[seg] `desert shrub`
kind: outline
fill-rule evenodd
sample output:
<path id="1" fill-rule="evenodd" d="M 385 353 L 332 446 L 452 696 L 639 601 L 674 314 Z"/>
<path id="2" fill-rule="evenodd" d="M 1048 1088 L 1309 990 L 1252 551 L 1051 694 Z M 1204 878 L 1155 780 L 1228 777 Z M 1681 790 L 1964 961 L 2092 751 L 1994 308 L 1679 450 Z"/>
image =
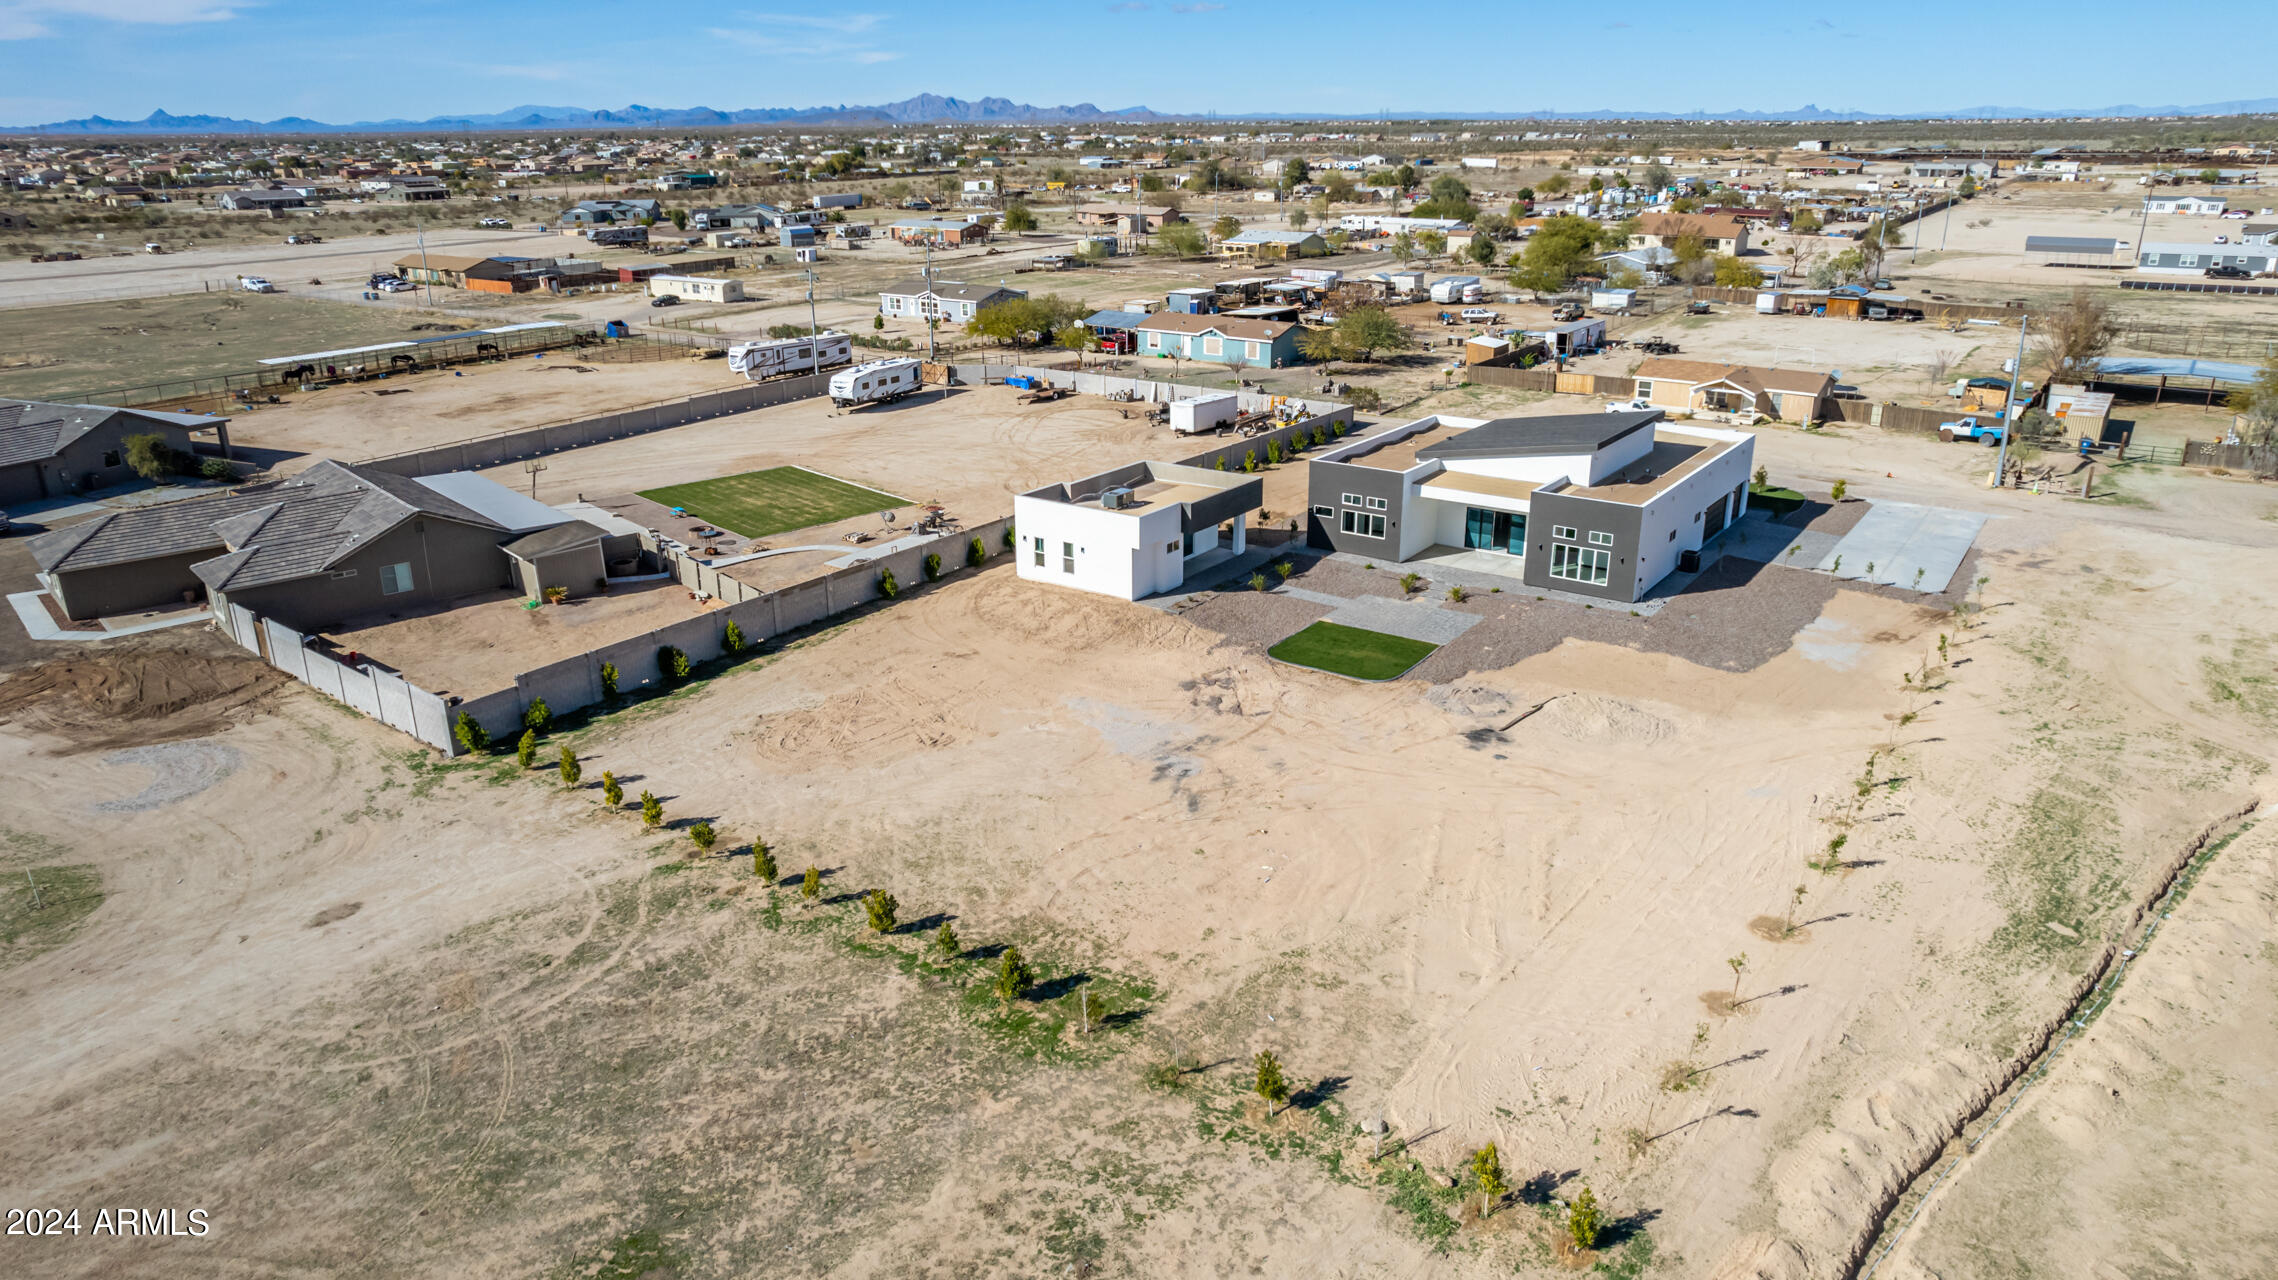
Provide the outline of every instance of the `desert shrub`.
<path id="1" fill-rule="evenodd" d="M 644 827 L 653 828 L 660 826 L 664 819 L 663 804 L 650 792 L 644 789 L 640 798 L 640 806 Z"/>
<path id="2" fill-rule="evenodd" d="M 534 729 L 526 729 L 518 741 L 516 751 L 516 758 L 519 765 L 526 769 L 533 766 L 538 735 Z"/>
<path id="3" fill-rule="evenodd" d="M 899 592 L 899 585 L 891 568 L 885 568 L 880 571 L 878 582 L 878 588 L 881 596 L 891 599 L 897 596 Z"/>
<path id="4" fill-rule="evenodd" d="M 688 833 L 692 841 L 700 852 L 708 854 L 717 842 L 717 832 L 709 822 L 697 822 L 690 827 Z"/>
<path id="5" fill-rule="evenodd" d="M 490 744 L 488 732 L 467 713 L 461 711 L 454 724 L 454 739 L 463 750 L 471 754 L 486 752 Z"/>
<path id="6" fill-rule="evenodd" d="M 522 717 L 526 729 L 541 733 L 545 732 L 550 728 L 553 718 L 550 708 L 543 697 L 534 698 Z"/>
<path id="7" fill-rule="evenodd" d="M 558 759 L 558 768 L 561 781 L 564 786 L 573 787 L 580 783 L 582 775 L 582 769 L 574 749 L 565 744 L 559 748 Z"/>
<path id="8" fill-rule="evenodd" d="M 897 925 L 898 902 L 893 895 L 882 889 L 874 889 L 863 900 L 869 925 L 874 933 L 890 933 Z"/>
<path id="9" fill-rule="evenodd" d="M 925 579 L 930 582 L 940 578 L 942 562 L 938 553 L 929 553 L 923 558 L 922 566 Z"/>
<path id="10" fill-rule="evenodd" d="M 690 674 L 691 664 L 685 652 L 675 646 L 660 646 L 658 653 L 658 663 L 660 671 L 668 680 L 676 682 L 684 679 Z"/>
<path id="11" fill-rule="evenodd" d="M 623 787 L 612 771 L 605 771 L 602 780 L 602 788 L 605 804 L 613 810 L 623 803 Z"/>
<path id="12" fill-rule="evenodd" d="M 740 653 L 746 646 L 746 638 L 739 624 L 730 619 L 725 625 L 723 633 L 723 650 L 730 655 Z"/>
<path id="13" fill-rule="evenodd" d="M 617 695 L 619 674 L 618 669 L 613 662 L 604 662 L 599 669 L 599 677 L 604 698 L 613 698 Z"/>
<path id="14" fill-rule="evenodd" d="M 969 567 L 981 567 L 987 559 L 987 553 L 985 545 L 980 538 L 976 537 L 970 540 L 966 555 L 966 562 Z"/>

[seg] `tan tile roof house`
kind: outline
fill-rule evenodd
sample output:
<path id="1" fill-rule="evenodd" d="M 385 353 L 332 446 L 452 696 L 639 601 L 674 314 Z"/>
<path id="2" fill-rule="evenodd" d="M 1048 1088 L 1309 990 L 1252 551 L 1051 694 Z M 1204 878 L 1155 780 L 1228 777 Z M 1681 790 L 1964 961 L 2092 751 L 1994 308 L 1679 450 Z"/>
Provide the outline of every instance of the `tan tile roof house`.
<path id="1" fill-rule="evenodd" d="M 1736 219 L 1722 215 L 1647 213 L 1639 216 L 1639 232 L 1631 237 L 1631 248 L 1659 247 L 1675 249 L 1678 241 L 1688 236 L 1698 236 L 1710 252 L 1717 254 L 1739 254 L 1747 251 L 1749 231 L 1746 225 Z"/>
<path id="2" fill-rule="evenodd" d="M 1824 372 L 1659 357 L 1646 360 L 1636 371 L 1637 395 L 1655 407 L 1674 411 L 1753 412 L 1784 421 L 1803 422 L 1821 419 L 1833 392 L 1834 376 Z"/>

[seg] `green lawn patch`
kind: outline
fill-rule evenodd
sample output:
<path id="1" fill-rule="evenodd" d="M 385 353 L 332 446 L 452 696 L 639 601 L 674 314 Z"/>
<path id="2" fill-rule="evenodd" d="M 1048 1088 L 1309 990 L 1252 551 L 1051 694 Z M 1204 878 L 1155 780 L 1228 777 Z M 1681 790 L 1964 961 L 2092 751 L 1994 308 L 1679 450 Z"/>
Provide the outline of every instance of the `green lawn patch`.
<path id="1" fill-rule="evenodd" d="M 666 506 L 684 508 L 694 517 L 747 538 L 759 538 L 906 505 L 908 499 L 788 466 L 644 491 L 639 495 Z"/>
<path id="2" fill-rule="evenodd" d="M 1805 496 L 1799 492 L 1788 488 L 1768 485 L 1762 486 L 1751 484 L 1749 488 L 1749 505 L 1751 509 L 1766 508 L 1774 517 L 1783 516 L 1803 506 L 1806 501 Z"/>
<path id="3" fill-rule="evenodd" d="M 1272 646 L 1268 654 L 1279 661 L 1370 681 L 1388 680 L 1403 674 L 1434 652 L 1438 646 L 1425 642 L 1323 621 L 1317 622 Z"/>
<path id="4" fill-rule="evenodd" d="M 91 865 L 52 865 L 13 869 L 0 878 L 0 969 L 9 968 L 65 944 L 100 906 L 104 896 L 101 873 Z"/>

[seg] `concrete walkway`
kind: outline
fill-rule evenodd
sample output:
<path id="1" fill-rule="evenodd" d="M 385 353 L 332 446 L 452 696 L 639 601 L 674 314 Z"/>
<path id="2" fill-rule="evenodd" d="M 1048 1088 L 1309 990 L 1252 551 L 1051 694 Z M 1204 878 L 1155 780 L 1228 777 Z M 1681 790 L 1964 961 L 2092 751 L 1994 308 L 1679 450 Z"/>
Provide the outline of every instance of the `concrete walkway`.
<path id="1" fill-rule="evenodd" d="M 1374 596 L 1362 596 L 1347 600 L 1322 621 L 1410 639 L 1435 645 L 1444 645 L 1454 640 L 1485 619 L 1478 615 L 1443 609 L 1437 601 L 1412 599 L 1406 600 Z"/>
<path id="2" fill-rule="evenodd" d="M 1522 599 L 1539 598 L 1604 609 L 1633 610 L 1642 616 L 1657 614 L 1664 602 L 1659 591 L 1652 598 L 1629 604 L 1567 591 L 1530 585 L 1514 574 L 1499 569 L 1491 574 L 1463 567 L 1465 555 L 1485 555 L 1516 562 L 1516 558 L 1489 553 L 1456 551 L 1456 556 L 1435 557 L 1430 549 L 1407 563 L 1389 564 L 1348 553 L 1336 552 L 1332 558 L 1360 567 L 1373 563 L 1380 569 L 1417 572 L 1442 593 L 1447 586 L 1462 586 L 1472 594 L 1490 594 L 1499 591 L 1504 595 Z"/>
<path id="3" fill-rule="evenodd" d="M 47 595 L 43 589 L 9 594 L 8 601 L 30 638 L 36 641 L 91 642 L 164 629 L 205 621 L 211 618 L 211 610 L 204 608 L 180 611 L 159 616 L 150 621 L 128 625 L 115 625 L 109 621 L 104 622 L 102 631 L 67 630 L 57 624 L 43 602 Z"/>

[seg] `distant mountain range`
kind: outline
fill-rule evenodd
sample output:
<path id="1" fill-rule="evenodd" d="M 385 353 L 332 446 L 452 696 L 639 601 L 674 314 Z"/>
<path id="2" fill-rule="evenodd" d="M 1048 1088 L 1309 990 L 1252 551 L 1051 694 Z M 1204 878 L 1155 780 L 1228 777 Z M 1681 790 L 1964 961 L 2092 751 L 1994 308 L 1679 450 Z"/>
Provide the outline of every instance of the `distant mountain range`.
<path id="1" fill-rule="evenodd" d="M 924 94 L 898 102 L 879 105 L 719 110 L 706 107 L 662 108 L 634 104 L 617 110 L 528 105 L 497 113 L 432 117 L 420 120 L 394 119 L 337 124 L 299 117 L 262 121 L 210 115 L 176 115 L 160 110 L 141 120 L 116 120 L 100 116 L 19 127 L 0 127 L 0 133 L 87 135 L 180 135 L 321 134 L 551 130 L 606 128 L 687 128 L 783 123 L 829 125 L 941 123 L 1073 123 L 1153 120 L 1162 118 L 1142 106 L 1109 112 L 1089 103 L 1041 107 L 995 97 L 967 100 Z"/>
<path id="2" fill-rule="evenodd" d="M 387 134 L 437 132 L 700 128 L 753 124 L 849 125 L 942 123 L 1071 124 L 1217 119 L 1244 121 L 1315 121 L 1363 119 L 1423 119 L 1674 122 L 1692 120 L 1839 124 L 1917 120 L 2193 117 L 2278 113 L 2278 98 L 2150 107 L 2130 104 L 2095 108 L 2025 108 L 1986 106 L 1906 114 L 1884 114 L 1823 109 L 1811 104 L 1789 111 L 1662 112 L 1541 110 L 1520 112 L 1406 111 L 1383 116 L 1257 113 L 1229 116 L 1159 113 L 1142 106 L 1108 111 L 1089 103 L 1044 107 L 993 97 L 970 100 L 925 94 L 881 105 L 719 110 L 706 107 L 666 108 L 632 105 L 616 110 L 528 105 L 497 113 L 333 124 L 297 116 L 263 122 L 215 115 L 175 115 L 159 110 L 141 120 L 116 120 L 99 116 L 27 126 L 0 126 L 0 133 L 47 135 L 232 135 Z"/>

